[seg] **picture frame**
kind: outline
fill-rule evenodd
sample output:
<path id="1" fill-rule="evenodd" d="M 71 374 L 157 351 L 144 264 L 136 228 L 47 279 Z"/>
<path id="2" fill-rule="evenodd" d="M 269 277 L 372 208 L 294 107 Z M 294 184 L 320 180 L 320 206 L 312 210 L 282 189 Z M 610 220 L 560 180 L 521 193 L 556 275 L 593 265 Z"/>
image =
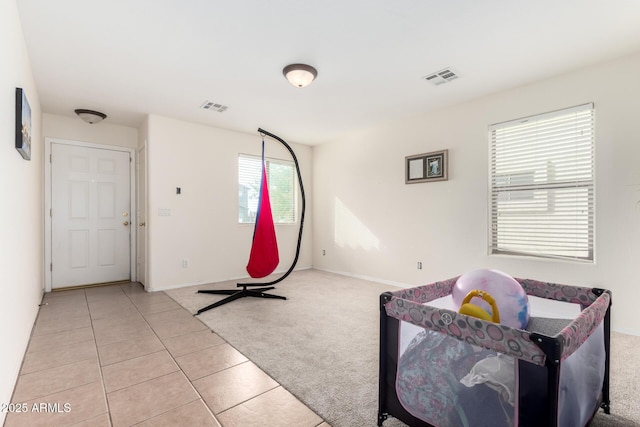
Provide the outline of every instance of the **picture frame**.
<path id="1" fill-rule="evenodd" d="M 16 149 L 25 160 L 31 160 L 32 130 L 31 109 L 28 100 L 24 91 L 22 88 L 16 88 L 16 94 L 15 103 L 16 107 L 15 146 Z"/>
<path id="2" fill-rule="evenodd" d="M 405 183 L 408 184 L 425 182 L 442 181 L 448 180 L 448 149 L 408 156 L 405 157 Z"/>

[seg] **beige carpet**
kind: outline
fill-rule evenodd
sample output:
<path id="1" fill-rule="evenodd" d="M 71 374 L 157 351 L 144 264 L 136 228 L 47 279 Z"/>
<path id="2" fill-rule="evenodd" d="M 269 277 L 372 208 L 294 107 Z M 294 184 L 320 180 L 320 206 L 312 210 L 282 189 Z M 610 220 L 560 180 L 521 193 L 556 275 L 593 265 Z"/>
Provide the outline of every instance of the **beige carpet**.
<path id="1" fill-rule="evenodd" d="M 296 271 L 271 292 L 288 297 L 287 301 L 273 299 L 243 298 L 197 316 L 217 333 L 335 427 L 375 426 L 377 421 L 378 389 L 379 295 L 384 291 L 398 289 L 391 286 L 315 270 Z M 640 347 L 640 337 L 617 334 L 612 335 L 611 389 L 612 415 L 599 413 L 591 426 L 640 426 L 640 357 L 634 350 Z M 196 289 L 220 289 L 235 288 L 235 281 L 171 290 L 165 292 L 192 313 L 222 297 L 197 293 Z M 389 419 L 383 426 L 393 427 L 405 425 L 394 419 Z"/>

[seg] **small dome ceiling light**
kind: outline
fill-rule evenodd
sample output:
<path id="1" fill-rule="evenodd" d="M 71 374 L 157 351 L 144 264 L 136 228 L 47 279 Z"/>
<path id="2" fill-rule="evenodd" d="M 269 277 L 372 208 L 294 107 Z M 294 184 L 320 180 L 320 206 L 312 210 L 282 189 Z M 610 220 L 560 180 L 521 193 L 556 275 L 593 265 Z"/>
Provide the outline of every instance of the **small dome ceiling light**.
<path id="1" fill-rule="evenodd" d="M 308 86 L 317 76 L 318 72 L 315 68 L 309 65 L 303 64 L 291 64 L 286 66 L 283 70 L 283 74 L 292 85 L 301 88 Z"/>
<path id="2" fill-rule="evenodd" d="M 76 109 L 75 112 L 81 119 L 87 123 L 92 124 L 98 123 L 105 119 L 107 116 L 106 114 L 96 111 L 84 109 Z"/>

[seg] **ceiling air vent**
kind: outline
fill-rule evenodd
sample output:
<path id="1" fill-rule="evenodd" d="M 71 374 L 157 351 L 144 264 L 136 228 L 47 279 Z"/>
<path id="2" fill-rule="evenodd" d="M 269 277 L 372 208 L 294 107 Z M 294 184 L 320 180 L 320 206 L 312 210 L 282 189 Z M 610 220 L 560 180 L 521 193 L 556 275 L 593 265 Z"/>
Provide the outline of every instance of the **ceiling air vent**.
<path id="1" fill-rule="evenodd" d="M 220 112 L 222 113 L 228 109 L 228 106 L 227 106 L 207 100 L 201 106 L 202 109 Z"/>
<path id="2" fill-rule="evenodd" d="M 449 82 L 458 78 L 458 76 L 451 68 L 448 68 L 429 74 L 423 77 L 426 81 L 430 82 L 435 85 L 441 85 L 445 83 Z"/>

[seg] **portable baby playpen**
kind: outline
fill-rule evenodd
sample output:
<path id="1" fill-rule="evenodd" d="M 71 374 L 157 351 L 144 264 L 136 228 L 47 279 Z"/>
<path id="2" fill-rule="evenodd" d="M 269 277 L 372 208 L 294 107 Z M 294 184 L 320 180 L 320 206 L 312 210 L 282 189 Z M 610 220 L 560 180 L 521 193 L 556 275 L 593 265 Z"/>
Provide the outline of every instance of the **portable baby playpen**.
<path id="1" fill-rule="evenodd" d="M 410 426 L 467 427 L 538 426 L 585 427 L 600 408 L 609 414 L 609 362 L 611 293 L 607 290 L 549 283 L 528 279 L 516 279 L 528 295 L 531 316 L 525 329 L 518 329 L 458 313 L 451 296 L 457 277 L 423 286 L 383 293 L 380 298 L 380 366 L 378 427 L 391 415 Z"/>

